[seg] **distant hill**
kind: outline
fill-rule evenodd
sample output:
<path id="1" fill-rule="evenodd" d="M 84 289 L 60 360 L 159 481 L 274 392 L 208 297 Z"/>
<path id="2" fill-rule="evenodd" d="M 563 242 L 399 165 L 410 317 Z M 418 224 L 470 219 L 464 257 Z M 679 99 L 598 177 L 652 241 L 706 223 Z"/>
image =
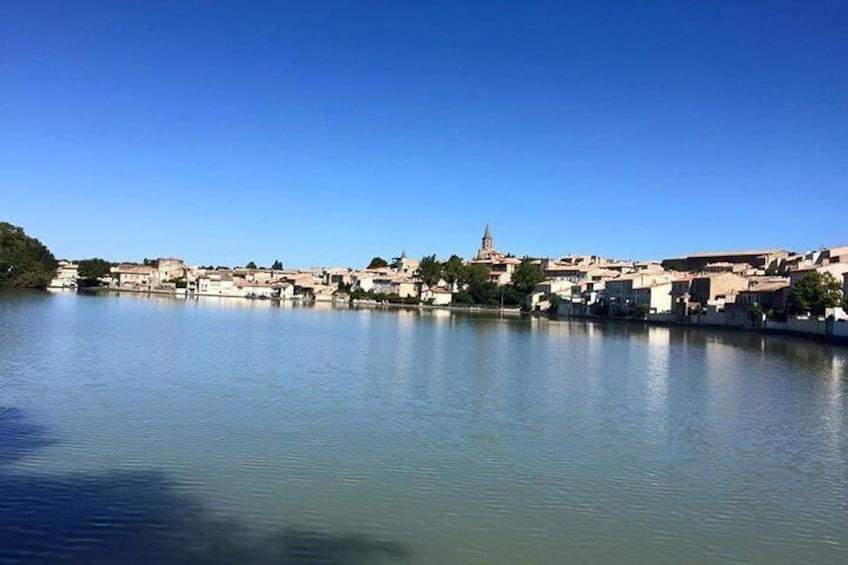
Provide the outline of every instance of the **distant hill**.
<path id="1" fill-rule="evenodd" d="M 45 288 L 50 283 L 57 266 L 57 261 L 51 251 L 37 239 L 27 236 L 22 228 L 13 225 L 5 222 L 0 222 L 0 288 Z"/>

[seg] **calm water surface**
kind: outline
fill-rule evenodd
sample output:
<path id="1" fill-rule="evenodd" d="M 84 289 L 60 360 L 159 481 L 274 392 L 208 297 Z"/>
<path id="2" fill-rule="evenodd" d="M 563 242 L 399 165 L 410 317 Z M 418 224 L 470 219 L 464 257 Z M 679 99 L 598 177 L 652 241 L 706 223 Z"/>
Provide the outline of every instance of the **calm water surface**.
<path id="1" fill-rule="evenodd" d="M 241 300 L 182 301 L 151 297 L 0 294 L 0 563 L 494 563 L 848 563 L 848 349 L 785 338 L 660 328 L 462 316 L 439 312 L 294 309 Z"/>

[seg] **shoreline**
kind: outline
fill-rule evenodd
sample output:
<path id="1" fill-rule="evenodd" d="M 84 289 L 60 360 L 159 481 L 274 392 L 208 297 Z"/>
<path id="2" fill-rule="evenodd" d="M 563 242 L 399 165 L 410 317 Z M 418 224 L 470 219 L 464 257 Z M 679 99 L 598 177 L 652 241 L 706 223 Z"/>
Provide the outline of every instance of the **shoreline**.
<path id="1" fill-rule="evenodd" d="M 523 312 L 516 308 L 508 308 L 502 309 L 497 307 L 409 304 L 392 303 L 363 300 L 338 302 L 334 301 L 310 301 L 274 298 L 248 298 L 243 296 L 217 295 L 181 295 L 169 290 L 137 290 L 106 287 L 77 288 L 76 292 L 93 294 L 107 292 L 146 295 L 168 296 L 177 299 L 225 298 L 249 301 L 287 303 L 308 305 L 325 304 L 339 309 L 412 310 L 425 310 L 455 312 L 479 315 L 498 315 L 518 318 L 528 316 L 544 318 L 554 321 L 579 321 L 603 324 L 638 324 L 644 326 L 669 327 L 688 329 L 701 329 L 709 331 L 720 331 L 799 338 L 806 341 L 842 346 L 848 346 L 848 336 L 812 333 L 778 328 L 760 328 L 704 323 L 691 323 L 668 320 L 605 317 L 588 315 L 552 316 L 537 312 Z"/>
<path id="2" fill-rule="evenodd" d="M 586 315 L 586 316 L 574 315 L 570 316 L 556 316 L 550 319 L 560 321 L 582 321 L 595 323 L 636 324 L 645 326 L 668 327 L 714 331 L 736 333 L 743 333 L 768 336 L 778 336 L 799 338 L 810 341 L 835 345 L 848 346 L 848 336 L 821 334 L 777 328 L 762 328 L 706 323 L 691 323 L 668 320 L 659 320 L 632 318 L 607 317 Z"/>
<path id="3" fill-rule="evenodd" d="M 296 299 L 284 299 L 277 297 L 251 298 L 243 296 L 231 295 L 179 294 L 169 290 L 138 290 L 108 287 L 88 287 L 76 289 L 75 292 L 95 294 L 105 292 L 125 293 L 130 294 L 167 296 L 177 299 L 215 299 L 219 298 L 238 299 L 249 301 L 287 303 L 308 305 L 323 304 L 351 309 L 404 309 L 439 310 L 488 314 L 501 314 L 513 316 L 529 315 L 518 308 L 506 308 L 479 306 L 438 305 L 393 303 L 359 299 L 352 301 L 320 301 Z"/>

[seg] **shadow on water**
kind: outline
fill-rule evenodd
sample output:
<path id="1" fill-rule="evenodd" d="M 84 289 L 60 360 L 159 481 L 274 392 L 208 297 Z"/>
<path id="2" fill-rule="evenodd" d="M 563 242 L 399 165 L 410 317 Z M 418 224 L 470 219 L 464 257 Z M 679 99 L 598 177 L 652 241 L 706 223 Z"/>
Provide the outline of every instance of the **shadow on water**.
<path id="1" fill-rule="evenodd" d="M 406 562 L 410 552 L 404 545 L 359 534 L 333 534 L 285 527 L 270 535 L 255 535 L 236 522 L 213 517 L 192 497 L 179 492 L 179 484 L 158 471 L 39 475 L 11 471 L 10 465 L 36 450 L 52 443 L 45 430 L 29 421 L 25 413 L 17 409 L 0 407 L 0 563 L 198 563 L 353 564 Z"/>

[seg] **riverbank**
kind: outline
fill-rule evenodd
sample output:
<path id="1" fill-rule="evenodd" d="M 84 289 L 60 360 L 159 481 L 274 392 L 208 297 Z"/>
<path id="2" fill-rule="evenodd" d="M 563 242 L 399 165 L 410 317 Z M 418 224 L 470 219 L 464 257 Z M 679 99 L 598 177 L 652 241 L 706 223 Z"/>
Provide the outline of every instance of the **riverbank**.
<path id="1" fill-rule="evenodd" d="M 778 326 L 779 322 L 768 322 L 772 324 L 761 327 L 756 327 L 713 323 L 700 321 L 696 322 L 688 322 L 662 318 L 624 318 L 584 315 L 572 315 L 570 316 L 557 316 L 553 319 L 564 321 L 589 321 L 598 323 L 629 324 L 636 324 L 648 326 L 674 327 L 692 329 L 702 329 L 712 331 L 724 331 L 732 333 L 743 333 L 795 337 L 811 341 L 848 346 L 848 335 L 827 333 L 826 319 L 822 321 L 823 332 L 813 332 L 794 329 Z M 848 327 L 839 329 L 848 330 Z"/>
<path id="2" fill-rule="evenodd" d="M 478 315 L 494 315 L 514 317 L 531 316 L 550 317 L 543 313 L 528 314 L 517 308 L 505 308 L 473 306 L 409 304 L 392 303 L 358 299 L 351 302 L 345 301 L 315 301 L 272 298 L 249 298 L 241 296 L 220 296 L 189 294 L 180 294 L 167 290 L 157 290 L 143 291 L 105 287 L 80 288 L 77 292 L 96 294 L 106 292 L 124 293 L 128 294 L 166 296 L 181 300 L 211 299 L 222 298 L 275 303 L 284 303 L 303 306 L 323 305 L 346 309 L 442 311 Z M 765 327 L 758 328 L 747 326 L 712 323 L 704 319 L 694 322 L 677 321 L 668 317 L 642 318 L 622 318 L 585 315 L 573 315 L 569 316 L 552 316 L 551 319 L 561 321 L 588 321 L 601 324 L 634 324 L 652 326 L 674 327 L 714 331 L 795 337 L 811 341 L 848 346 L 848 335 L 828 333 L 827 320 L 807 320 L 809 324 L 817 323 L 821 331 L 816 332 L 804 331 L 769 321 Z M 836 322 L 846 327 L 836 326 L 839 330 L 848 332 L 848 323 Z"/>
<path id="3" fill-rule="evenodd" d="M 322 304 L 354 309 L 363 308 L 394 310 L 398 309 L 433 310 L 483 314 L 499 314 L 513 316 L 520 316 L 524 314 L 519 308 L 506 308 L 478 306 L 437 305 L 390 303 L 390 302 L 361 299 L 349 300 L 317 301 L 274 297 L 256 298 L 234 295 L 213 295 L 177 293 L 171 290 L 138 290 L 109 287 L 78 288 L 77 292 L 94 294 L 112 292 L 139 295 L 148 295 L 167 296 L 177 299 L 216 299 L 220 298 L 233 299 L 240 299 L 248 301 L 263 301 L 279 303 L 287 303 L 307 305 Z"/>

